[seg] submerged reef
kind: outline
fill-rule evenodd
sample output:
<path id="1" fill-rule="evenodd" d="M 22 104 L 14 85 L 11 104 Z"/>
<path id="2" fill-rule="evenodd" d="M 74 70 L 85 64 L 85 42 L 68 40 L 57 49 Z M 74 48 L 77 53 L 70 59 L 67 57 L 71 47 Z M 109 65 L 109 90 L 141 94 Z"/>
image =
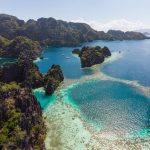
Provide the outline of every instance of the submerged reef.
<path id="1" fill-rule="evenodd" d="M 80 58 L 81 62 L 81 66 L 82 68 L 86 67 L 90 67 L 94 65 L 99 64 L 103 62 L 104 62 L 105 58 L 111 56 L 111 53 L 109 49 L 107 48 L 109 47 L 106 47 L 102 48 L 98 46 L 92 47 L 90 47 L 86 46 L 88 47 L 83 47 L 80 51 L 79 49 L 75 49 L 71 52 L 74 54 L 77 54 Z"/>

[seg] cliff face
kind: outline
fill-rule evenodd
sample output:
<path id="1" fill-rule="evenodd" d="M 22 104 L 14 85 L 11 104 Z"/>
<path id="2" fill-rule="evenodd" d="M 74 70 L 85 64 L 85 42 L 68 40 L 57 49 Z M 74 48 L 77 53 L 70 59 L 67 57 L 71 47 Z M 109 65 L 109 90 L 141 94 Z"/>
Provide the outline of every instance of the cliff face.
<path id="1" fill-rule="evenodd" d="M 81 42 L 94 40 L 98 39 L 98 32 L 91 28 L 89 25 L 81 23 L 77 23 L 67 22 L 59 20 L 55 20 L 54 18 L 41 18 L 36 21 L 31 19 L 26 22 L 17 18 L 13 16 L 2 14 L 0 16 L 0 35 L 6 38 L 11 39 L 15 38 L 17 36 L 25 36 L 33 40 L 38 40 L 41 44 L 45 45 L 56 46 L 64 46 L 62 45 L 69 46 L 76 45 L 80 43 Z"/>
<path id="2" fill-rule="evenodd" d="M 73 50 L 73 53 L 79 54 L 78 55 L 80 58 L 81 62 L 81 66 L 82 68 L 86 67 L 90 67 L 96 64 L 100 64 L 100 63 L 104 62 L 105 58 L 111 56 L 111 54 L 110 50 L 106 47 L 102 48 L 98 46 L 94 47 L 84 47 L 80 50 L 77 49 Z"/>
<path id="3" fill-rule="evenodd" d="M 82 42 L 84 42 L 96 40 L 125 40 L 138 39 L 136 40 L 146 39 L 147 37 L 140 33 L 132 32 L 119 34 L 119 38 L 117 34 L 115 33 L 119 31 L 110 31 L 106 33 L 102 31 L 96 31 L 89 26 L 89 25 L 84 23 L 80 23 L 66 22 L 61 20 L 57 20 L 53 18 L 41 18 L 36 21 L 31 19 L 26 22 L 17 18 L 16 17 L 4 14 L 0 14 L 0 35 L 6 38 L 11 39 L 12 39 L 18 36 L 25 36 L 33 40 L 40 41 L 41 45 L 60 46 L 74 46 L 79 44 Z M 124 34 L 126 35 L 124 38 Z"/>
<path id="4" fill-rule="evenodd" d="M 44 85 L 45 91 L 47 95 L 51 94 L 57 89 L 60 84 L 64 79 L 64 77 L 61 69 L 59 65 L 52 65 L 52 66 L 48 71 L 46 75 L 44 77 Z"/>
<path id="5" fill-rule="evenodd" d="M 44 141 L 46 132 L 46 130 L 42 116 L 42 109 L 36 98 L 32 94 L 32 89 L 44 86 L 47 94 L 52 94 L 64 79 L 60 66 L 54 65 L 49 69 L 48 73 L 44 76 L 40 73 L 38 67 L 33 63 L 32 59 L 29 59 L 28 55 L 21 55 L 17 62 L 7 63 L 3 64 L 0 69 L 0 149 L 17 150 L 15 149 L 25 150 L 34 149 L 41 150 L 45 149 L 44 145 Z"/>
<path id="6" fill-rule="evenodd" d="M 5 149 L 14 150 L 18 149 L 22 150 L 35 149 L 44 150 L 44 141 L 46 133 L 46 128 L 42 116 L 42 109 L 36 98 L 32 94 L 32 88 L 40 87 L 43 86 L 43 76 L 39 71 L 37 66 L 32 62 L 32 58 L 26 53 L 27 55 L 20 56 L 17 62 L 8 63 L 4 63 L 0 68 L 0 149 Z"/>
<path id="7" fill-rule="evenodd" d="M 42 51 L 42 50 L 39 43 L 35 41 L 33 41 L 25 37 L 20 37 L 22 36 L 16 37 L 12 40 L 9 40 L 1 36 L 0 37 L 0 57 L 9 58 L 18 58 L 21 54 L 22 53 L 27 54 L 25 53 L 30 53 L 30 57 L 31 59 L 31 55 L 34 60 Z"/>
<path id="8" fill-rule="evenodd" d="M 0 90 L 0 149 L 7 149 L 11 150 L 20 149 L 20 150 L 37 149 L 41 150 L 45 149 L 44 147 L 44 142 L 46 131 L 46 130 L 42 116 L 42 110 L 37 100 L 32 94 L 30 90 L 25 88 L 21 88 L 16 82 L 13 82 L 8 84 L 1 83 Z"/>
<path id="9" fill-rule="evenodd" d="M 40 72 L 38 67 L 33 63 L 32 59 L 28 59 L 31 57 L 26 54 L 26 55 L 21 56 L 19 57 L 17 62 L 5 63 L 0 67 L 0 82 L 8 83 L 12 82 L 16 82 L 20 84 L 21 86 L 29 89 L 33 89 L 41 87 L 45 87 L 46 94 L 53 94 L 60 84 L 64 79 L 64 77 L 61 69 L 59 65 L 52 65 L 52 67 L 48 70 L 47 74 L 43 76 Z"/>
<path id="10" fill-rule="evenodd" d="M 0 82 L 6 82 L 4 83 L 14 82 L 12 81 L 20 83 L 22 87 L 28 87 L 29 89 L 42 87 L 43 85 L 43 77 L 41 73 L 39 71 L 38 67 L 33 63 L 28 60 L 26 61 L 21 61 L 9 63 L 6 63 L 1 67 L 0 72 Z"/>

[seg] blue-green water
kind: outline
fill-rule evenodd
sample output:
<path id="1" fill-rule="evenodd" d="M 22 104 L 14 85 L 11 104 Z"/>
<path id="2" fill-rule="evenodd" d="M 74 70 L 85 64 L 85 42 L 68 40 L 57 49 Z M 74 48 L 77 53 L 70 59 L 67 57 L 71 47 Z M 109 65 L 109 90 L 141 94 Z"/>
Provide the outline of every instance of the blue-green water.
<path id="1" fill-rule="evenodd" d="M 141 93 L 128 85 L 121 83 L 109 81 L 95 81 L 91 80 L 90 82 L 82 82 L 66 90 L 71 103 L 80 109 L 84 117 L 91 122 L 93 122 L 102 127 L 104 131 L 108 132 L 112 132 L 116 135 L 126 137 L 126 136 L 130 137 L 145 137 L 149 136 L 150 118 L 150 99 L 146 97 Z M 102 47 L 107 45 L 111 50 L 113 52 L 117 52 L 121 51 L 123 57 L 111 63 L 102 66 L 98 66 L 97 70 L 98 69 L 110 76 L 123 79 L 134 80 L 138 81 L 142 85 L 146 86 L 150 86 L 150 58 L 150 40 L 145 40 L 141 41 L 109 41 L 111 42 L 103 41 L 96 41 L 88 43 L 84 43 L 80 45 L 82 46 L 86 45 L 90 46 L 94 46 L 98 45 Z M 46 73 L 49 68 L 52 64 L 57 64 L 61 65 L 63 71 L 66 78 L 74 80 L 74 79 L 78 79 L 87 75 L 91 75 L 95 72 L 89 69 L 84 69 L 84 70 L 80 68 L 80 62 L 79 58 L 72 55 L 73 48 L 68 48 L 64 47 L 58 48 L 51 48 L 45 48 L 43 55 L 45 59 L 40 61 L 36 63 L 39 67 L 42 73 Z M 47 108 L 51 101 L 52 100 L 56 99 L 52 96 L 51 98 L 44 97 L 43 94 L 36 93 L 35 95 L 37 96 L 43 108 Z"/>
<path id="2" fill-rule="evenodd" d="M 41 106 L 43 110 L 45 109 L 56 100 L 56 96 L 54 95 L 50 96 L 46 96 L 44 90 L 42 89 L 38 89 L 40 90 L 35 90 L 33 93 L 37 98 L 40 103 Z"/>
<path id="3" fill-rule="evenodd" d="M 13 62 L 17 60 L 10 58 L 9 58 L 0 58 L 0 65 L 6 62 Z"/>
<path id="4" fill-rule="evenodd" d="M 131 80 L 136 80 L 140 82 L 140 84 L 147 86 L 150 86 L 150 78 L 149 73 L 150 75 L 150 67 L 149 69 L 150 62 L 150 58 L 149 60 L 150 54 L 150 40 L 143 40 L 141 41 L 97 41 L 86 43 L 81 44 L 81 46 L 87 45 L 92 46 L 98 45 L 102 47 L 104 46 L 108 46 L 112 52 L 117 51 L 121 51 L 122 55 L 123 53 L 123 58 L 116 61 L 107 65 L 102 68 L 101 68 L 103 72 L 111 76 L 118 78 L 126 79 Z M 73 79 L 77 79 L 85 75 L 92 74 L 93 74 L 92 70 L 84 70 L 80 68 L 80 61 L 78 57 L 73 57 L 72 52 L 73 48 L 68 48 L 62 47 L 60 48 L 45 48 L 45 52 L 43 55 L 45 59 L 43 61 L 37 62 L 37 64 L 42 72 L 46 73 L 49 67 L 53 64 L 57 64 L 61 65 L 62 68 L 65 76 L 67 78 Z"/>
<path id="5" fill-rule="evenodd" d="M 72 87 L 65 90 L 65 92 L 68 96 L 69 101 L 74 105 L 76 105 L 81 111 L 88 121 L 96 123 L 96 126 L 100 126 L 105 131 L 109 133 L 110 132 L 118 136 L 123 137 L 131 135 L 134 136 L 143 136 L 143 132 L 140 131 L 145 131 L 144 136 L 148 136 L 150 132 L 149 133 L 150 130 L 146 127 L 150 127 L 150 98 L 145 97 L 143 94 L 141 94 L 133 88 L 127 85 L 121 83 L 109 81 L 105 81 L 93 80 L 94 81 L 85 82 L 75 85 Z M 141 132 L 141 134 L 138 133 Z"/>

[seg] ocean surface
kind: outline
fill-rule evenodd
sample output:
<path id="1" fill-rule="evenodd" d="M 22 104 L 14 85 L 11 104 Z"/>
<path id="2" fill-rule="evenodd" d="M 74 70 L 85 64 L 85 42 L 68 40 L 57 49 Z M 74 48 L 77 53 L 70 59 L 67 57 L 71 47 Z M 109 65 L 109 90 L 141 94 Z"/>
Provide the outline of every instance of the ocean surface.
<path id="1" fill-rule="evenodd" d="M 116 61 L 105 66 L 106 67 L 100 68 L 103 72 L 111 76 L 124 79 L 132 80 L 136 80 L 141 84 L 146 86 L 150 86 L 150 75 L 149 77 L 150 71 L 149 67 L 150 63 L 150 58 L 149 60 L 150 52 L 150 40 L 143 40 L 141 41 L 97 41 L 85 43 L 81 44 L 81 46 L 93 46 L 98 45 L 102 47 L 104 46 L 108 46 L 112 52 L 119 51 L 123 54 L 123 58 Z M 78 57 L 73 56 L 71 52 L 73 48 L 69 48 L 63 47 L 61 48 L 45 48 L 45 51 L 43 55 L 45 59 L 42 61 L 37 62 L 37 64 L 42 72 L 45 73 L 52 64 L 57 64 L 61 65 L 62 68 L 66 78 L 75 79 L 77 79 L 85 75 L 86 75 L 94 73 L 90 70 L 84 70 L 80 68 L 80 62 Z"/>
<path id="2" fill-rule="evenodd" d="M 45 96 L 42 88 L 34 91 L 35 96 L 37 97 L 43 109 L 44 115 L 47 119 L 48 131 L 46 141 L 46 149 L 60 149 L 65 150 L 69 149 L 78 150 L 97 150 L 98 148 L 120 150 L 125 149 L 146 150 L 150 149 L 150 70 L 150 40 L 144 40 L 140 41 L 96 41 L 83 43 L 78 47 L 87 46 L 108 46 L 112 53 L 112 56 L 101 65 L 98 65 L 92 68 L 82 69 L 80 63 L 80 59 L 71 53 L 74 48 L 64 47 L 57 48 L 55 47 L 44 47 L 43 60 L 38 59 L 34 62 L 39 66 L 40 70 L 43 74 L 47 72 L 51 65 L 55 64 L 59 64 L 63 71 L 65 77 L 65 81 L 57 91 L 51 96 Z"/>

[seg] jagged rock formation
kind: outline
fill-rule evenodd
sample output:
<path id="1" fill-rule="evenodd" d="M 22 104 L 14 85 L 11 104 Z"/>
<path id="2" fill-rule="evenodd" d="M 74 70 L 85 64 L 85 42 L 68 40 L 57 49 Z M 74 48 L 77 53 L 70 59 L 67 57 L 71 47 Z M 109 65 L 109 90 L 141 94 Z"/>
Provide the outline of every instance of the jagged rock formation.
<path id="1" fill-rule="evenodd" d="M 140 40 L 142 39 L 146 39 L 147 37 L 140 33 L 134 32 L 119 33 L 119 37 L 118 38 L 118 34 L 115 33 L 119 31 L 110 31 L 106 33 L 102 31 L 97 31 L 93 29 L 88 25 L 84 23 L 79 23 L 67 22 L 60 20 L 56 20 L 53 18 L 41 18 L 36 21 L 36 20 L 31 19 L 26 22 L 17 18 L 17 17 L 12 16 L 4 14 L 0 14 L 0 35 L 6 38 L 11 39 L 15 38 L 17 36 L 25 36 L 33 40 L 40 41 L 41 45 L 60 46 L 72 46 L 80 44 L 78 43 L 96 40 L 127 40 L 136 39 Z"/>
<path id="2" fill-rule="evenodd" d="M 47 95 L 51 94 L 56 90 L 59 85 L 64 79 L 64 77 L 61 69 L 59 65 L 52 65 L 52 66 L 48 71 L 46 75 L 44 77 L 44 85 L 45 91 Z"/>
<path id="3" fill-rule="evenodd" d="M 79 55 L 81 62 L 81 66 L 82 68 L 86 67 L 90 67 L 96 64 L 100 64 L 100 63 L 104 62 L 105 58 L 111 56 L 111 54 L 110 50 L 106 47 L 102 48 L 98 46 L 94 47 L 84 47 L 79 51 L 81 52 L 77 51 L 78 53 L 76 53 L 77 55 L 79 52 Z"/>
<path id="4" fill-rule="evenodd" d="M 45 76 L 42 75 L 39 70 L 37 66 L 33 63 L 32 59 L 27 59 L 30 58 L 28 55 L 23 55 L 21 56 L 20 56 L 17 62 L 5 63 L 1 66 L 0 71 L 0 82 L 8 83 L 12 82 L 16 82 L 20 84 L 21 87 L 23 87 L 31 89 L 42 87 L 45 87 L 46 94 L 53 94 L 59 85 L 64 79 L 62 71 L 59 65 L 52 65 L 52 67 L 50 68 Z"/>
<path id="5" fill-rule="evenodd" d="M 1 36 L 0 37 L 0 57 L 9 58 L 18 58 L 22 52 L 23 53 L 26 55 L 26 53 L 30 53 L 30 58 L 34 59 L 39 56 L 42 51 L 42 50 L 39 43 L 35 41 L 33 41 L 25 37 L 20 37 L 22 36 L 17 37 L 12 40 L 9 40 Z"/>
<path id="6" fill-rule="evenodd" d="M 13 82 L 13 81 L 17 82 L 21 84 L 21 86 L 30 88 L 38 88 L 43 86 L 43 77 L 41 73 L 40 73 L 38 68 L 35 64 L 28 60 L 27 61 L 23 60 L 25 61 L 20 61 L 8 63 L 6 63 L 1 67 L 0 72 L 0 82 L 4 82 L 6 83 Z"/>
<path id="7" fill-rule="evenodd" d="M 15 149 L 21 150 L 25 150 L 34 149 L 45 150 L 44 141 L 46 133 L 46 129 L 42 116 L 42 111 L 41 107 L 36 98 L 32 95 L 32 91 L 26 88 L 21 88 L 16 82 L 12 82 L 8 84 L 4 83 L 0 83 L 0 136 L 0 149 L 17 150 Z"/>

